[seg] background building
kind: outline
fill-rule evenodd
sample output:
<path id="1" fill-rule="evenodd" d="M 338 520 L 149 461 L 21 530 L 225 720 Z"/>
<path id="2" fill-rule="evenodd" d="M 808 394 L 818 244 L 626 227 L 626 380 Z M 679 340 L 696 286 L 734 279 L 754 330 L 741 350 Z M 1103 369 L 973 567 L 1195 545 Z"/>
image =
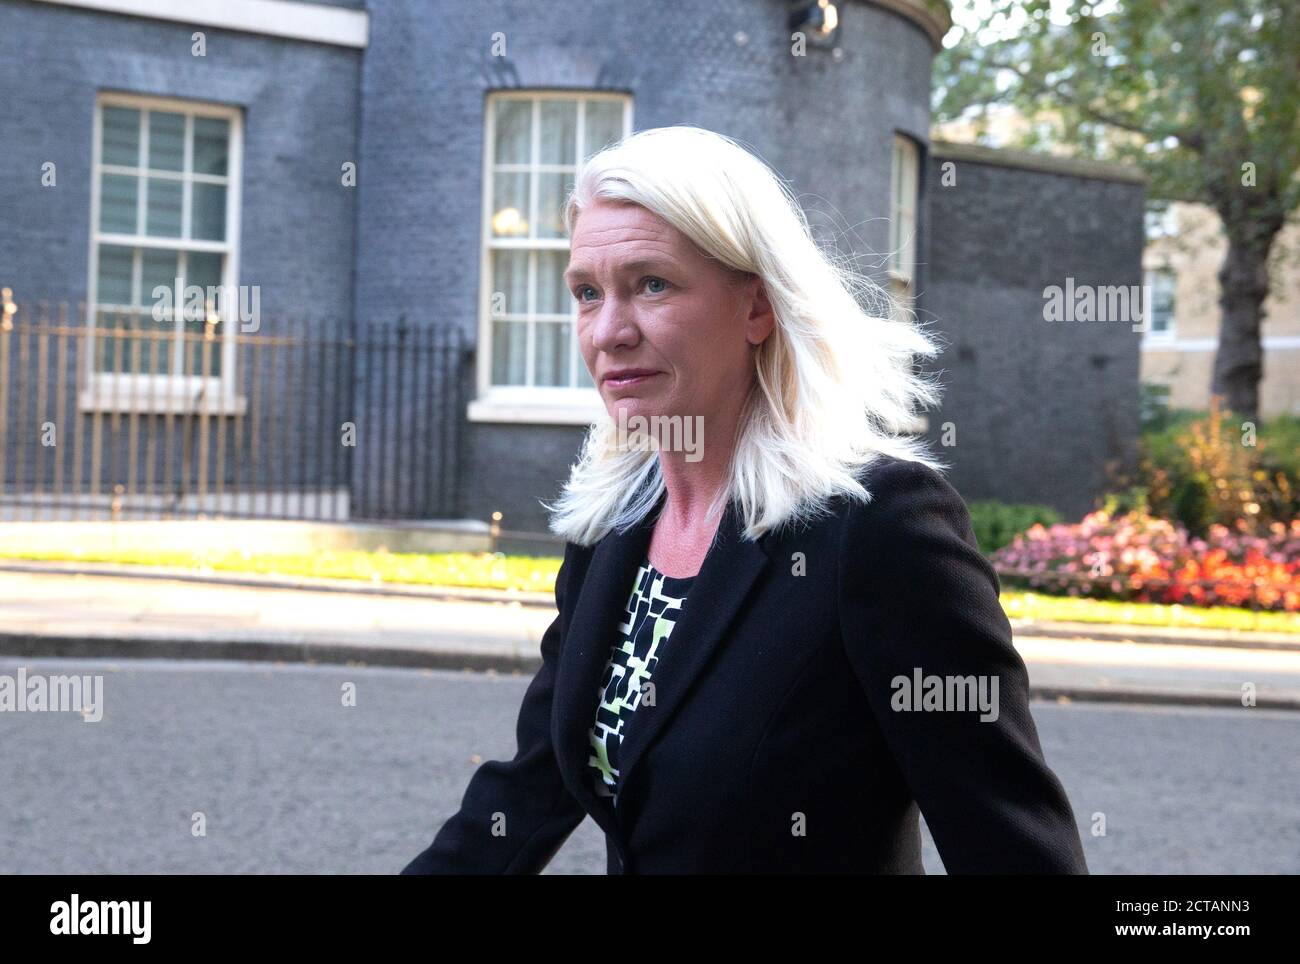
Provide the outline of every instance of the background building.
<path id="1" fill-rule="evenodd" d="M 1141 356 L 1142 381 L 1163 387 L 1170 406 L 1203 410 L 1208 406 L 1221 317 L 1219 271 L 1227 246 L 1218 216 L 1209 206 L 1176 202 L 1148 219 L 1150 241 L 1143 256 L 1146 282 L 1151 287 L 1155 309 L 1150 330 L 1143 338 Z M 1284 227 L 1276 243 L 1269 297 L 1264 302 L 1265 317 L 1261 327 L 1264 367 L 1259 396 L 1261 415 L 1300 414 L 1300 241 L 1300 231 L 1293 225 Z"/>

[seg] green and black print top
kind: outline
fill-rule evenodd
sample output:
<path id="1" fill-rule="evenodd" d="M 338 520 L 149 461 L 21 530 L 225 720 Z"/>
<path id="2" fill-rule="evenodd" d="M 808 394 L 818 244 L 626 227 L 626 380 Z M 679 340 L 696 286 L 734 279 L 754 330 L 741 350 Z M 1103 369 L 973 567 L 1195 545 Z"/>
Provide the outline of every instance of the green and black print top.
<path id="1" fill-rule="evenodd" d="M 671 635 L 695 576 L 678 578 L 661 573 L 651 564 L 647 556 L 639 567 L 623 618 L 597 693 L 598 703 L 595 724 L 590 730 L 591 753 L 588 761 L 597 796 L 616 798 L 619 778 L 618 751 L 632 715 L 641 703 L 645 683 L 650 681 L 664 645 Z"/>

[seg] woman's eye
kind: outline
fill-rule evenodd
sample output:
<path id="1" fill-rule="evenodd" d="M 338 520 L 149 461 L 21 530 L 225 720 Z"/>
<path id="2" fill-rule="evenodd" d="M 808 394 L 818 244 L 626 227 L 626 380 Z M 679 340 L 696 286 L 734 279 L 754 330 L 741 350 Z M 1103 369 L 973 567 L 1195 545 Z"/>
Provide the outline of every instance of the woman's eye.
<path id="1" fill-rule="evenodd" d="M 652 293 L 659 293 L 667 289 L 667 284 L 664 280 L 654 277 L 647 277 L 645 281 L 646 290 Z"/>

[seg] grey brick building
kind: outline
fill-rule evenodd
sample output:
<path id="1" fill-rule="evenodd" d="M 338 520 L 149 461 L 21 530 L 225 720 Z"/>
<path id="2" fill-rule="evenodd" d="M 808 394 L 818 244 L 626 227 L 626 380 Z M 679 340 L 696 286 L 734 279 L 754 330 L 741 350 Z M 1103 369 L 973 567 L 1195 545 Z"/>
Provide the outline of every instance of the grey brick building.
<path id="1" fill-rule="evenodd" d="M 66 488 L 76 458 L 115 453 L 136 472 L 127 491 L 174 491 L 180 461 L 204 452 L 204 494 L 223 489 L 222 511 L 258 514 L 257 492 L 327 491 L 329 512 L 356 518 L 502 517 L 508 530 L 545 531 L 541 499 L 555 496 L 599 402 L 571 338 L 570 300 L 558 280 L 567 255 L 557 208 L 582 156 L 628 131 L 672 124 L 698 124 L 741 139 L 787 177 L 823 238 L 903 294 L 953 343 L 942 360 L 948 397 L 926 431 L 955 425 L 954 478 L 966 496 L 1041 501 L 1078 513 L 1104 485 L 1100 465 L 1129 459 L 1137 427 L 1137 337 L 1124 325 L 1055 326 L 1042 320 L 1043 288 L 1054 283 L 1139 284 L 1143 187 L 1125 172 L 929 145 L 931 64 L 949 20 L 943 0 L 850 0 L 834 3 L 835 30 L 817 30 L 816 4 L 769 0 L 558 1 L 252 0 L 226 8 L 147 0 L 0 0 L 1 209 L 0 278 L 20 305 L 41 298 L 125 311 L 161 345 L 174 328 L 178 343 L 142 360 L 119 346 L 108 365 L 99 345 L 44 359 L 50 387 L 61 357 L 78 368 L 75 383 L 36 398 L 33 353 L 9 352 L 0 474 L 8 494 Z M 206 333 L 218 368 L 189 369 L 205 322 L 148 315 L 151 284 L 171 272 L 186 281 L 257 289 L 261 314 L 251 327 L 229 301 L 209 315 Z M 144 454 L 125 427 L 99 439 L 84 426 L 123 409 L 141 440 L 163 430 L 164 409 L 192 422 L 194 390 L 204 398 L 189 446 Z M 148 389 L 124 409 L 85 388 L 98 382 Z M 38 427 L 54 420 L 75 440 L 55 457 L 41 450 Z M 241 477 L 230 453 L 258 461 L 285 454 L 276 473 Z M 156 405 L 179 379 L 191 394 Z M 956 165 L 956 184 L 943 185 L 943 161 Z M 41 418 L 66 394 L 62 419 Z M 21 415 L 19 392 L 35 392 Z"/>
<path id="2" fill-rule="evenodd" d="M 1139 432 L 1137 405 L 1140 334 L 1127 317 L 1096 321 L 1045 321 L 1043 290 L 1055 286 L 1134 287 L 1141 285 L 1143 181 L 1132 169 L 966 145 L 933 143 L 927 170 L 930 192 L 927 255 L 931 268 L 923 300 L 925 315 L 937 322 L 950 345 L 938 364 L 945 370 L 943 406 L 929 414 L 928 435 L 953 466 L 950 478 L 965 497 L 1048 504 L 1076 517 L 1093 508 L 1093 497 L 1113 485 L 1108 472 L 1132 466 Z M 957 443 L 944 449 L 945 425 Z M 943 184 L 945 165 L 952 183 Z"/>

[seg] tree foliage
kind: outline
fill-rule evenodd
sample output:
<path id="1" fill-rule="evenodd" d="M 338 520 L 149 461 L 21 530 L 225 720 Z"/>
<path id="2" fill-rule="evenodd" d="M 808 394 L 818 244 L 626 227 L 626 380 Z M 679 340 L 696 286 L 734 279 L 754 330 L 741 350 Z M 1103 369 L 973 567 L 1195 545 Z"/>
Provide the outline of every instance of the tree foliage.
<path id="1" fill-rule="evenodd" d="M 1268 259 L 1278 233 L 1300 206 L 1300 4 L 1297 0 L 1128 0 L 1094 3 L 1042 0 L 957 0 L 953 28 L 936 63 L 935 120 L 974 119 L 978 127 L 993 105 L 1010 105 L 1033 124 L 1016 144 L 1030 149 L 1047 147 L 1097 159 L 1134 164 L 1148 174 L 1150 198 L 1205 203 L 1218 213 L 1230 246 L 1221 271 L 1223 325 L 1214 387 L 1234 410 L 1254 414 L 1262 365 L 1258 330 L 1268 289 Z"/>

